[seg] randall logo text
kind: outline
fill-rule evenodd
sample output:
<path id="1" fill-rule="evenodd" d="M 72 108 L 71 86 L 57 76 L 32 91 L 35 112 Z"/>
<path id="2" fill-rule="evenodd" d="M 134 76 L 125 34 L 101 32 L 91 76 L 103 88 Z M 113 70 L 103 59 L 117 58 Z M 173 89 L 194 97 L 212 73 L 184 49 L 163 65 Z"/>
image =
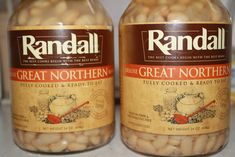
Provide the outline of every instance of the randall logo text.
<path id="1" fill-rule="evenodd" d="M 222 50 L 226 49 L 226 33 L 224 28 L 219 28 L 216 30 L 210 31 L 206 28 L 202 28 L 202 30 L 197 32 L 195 36 L 187 35 L 181 35 L 181 33 L 180 32 L 171 34 L 171 32 L 167 32 L 167 33 L 161 30 L 149 30 L 148 33 L 148 51 L 150 52 L 154 52 L 158 49 L 165 55 L 172 55 L 171 51 L 189 51 L 216 50 Z"/>
<path id="2" fill-rule="evenodd" d="M 32 35 L 28 35 L 22 36 L 23 56 L 30 56 L 34 58 L 39 60 L 44 59 L 44 56 L 57 55 L 79 55 L 92 54 L 96 54 L 100 53 L 99 44 L 99 39 L 98 34 L 94 33 L 88 33 L 88 35 L 85 39 L 83 36 L 82 40 L 73 33 L 68 37 L 64 37 L 67 39 L 65 41 L 60 39 L 63 39 L 61 38 L 57 38 L 61 40 L 42 40 L 45 38 L 35 37 Z"/>

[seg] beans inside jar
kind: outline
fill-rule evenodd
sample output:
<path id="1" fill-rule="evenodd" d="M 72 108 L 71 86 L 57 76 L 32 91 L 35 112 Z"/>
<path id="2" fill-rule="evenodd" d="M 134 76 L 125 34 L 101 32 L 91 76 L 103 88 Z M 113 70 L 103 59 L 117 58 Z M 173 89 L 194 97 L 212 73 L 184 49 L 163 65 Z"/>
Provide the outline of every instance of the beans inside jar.
<path id="1" fill-rule="evenodd" d="M 16 144 L 24 150 L 41 153 L 67 153 L 84 151 L 93 149 L 107 144 L 113 136 L 114 132 L 114 77 L 113 34 L 112 21 L 101 4 L 96 0 L 22 0 L 12 17 L 9 24 L 9 33 L 11 53 L 12 108 L 13 130 L 13 137 Z"/>
<path id="2" fill-rule="evenodd" d="M 122 16 L 120 23 L 120 42 L 121 96 L 121 119 L 122 127 L 121 132 L 123 142 L 131 149 L 137 152 L 150 155 L 163 156 L 196 156 L 212 154 L 218 152 L 223 149 L 228 142 L 229 134 L 230 90 L 230 76 L 231 72 L 230 65 L 231 35 L 231 19 L 226 9 L 219 0 L 199 0 L 195 1 L 189 0 L 133 0 Z"/>

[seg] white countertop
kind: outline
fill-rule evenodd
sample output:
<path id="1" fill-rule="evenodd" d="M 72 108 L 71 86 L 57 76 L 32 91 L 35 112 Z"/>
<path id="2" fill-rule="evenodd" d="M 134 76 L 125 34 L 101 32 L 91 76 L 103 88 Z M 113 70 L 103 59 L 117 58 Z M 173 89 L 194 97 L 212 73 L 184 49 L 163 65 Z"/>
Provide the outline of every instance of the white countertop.
<path id="1" fill-rule="evenodd" d="M 44 155 L 34 154 L 21 150 L 13 143 L 11 133 L 10 105 L 5 104 L 0 105 L 0 157 L 42 157 L 40 156 L 47 157 L 51 157 L 51 155 Z M 119 130 L 120 126 L 119 111 L 119 107 L 117 107 L 116 116 L 116 133 L 114 138 L 109 144 L 105 146 L 95 150 L 77 154 L 67 155 L 66 157 L 110 157 L 144 157 L 144 156 L 136 153 L 128 149 L 122 142 L 120 138 L 120 132 Z M 213 157 L 231 157 L 235 156 L 235 124 L 232 120 L 231 132 L 231 136 L 230 141 L 227 147 L 221 152 L 217 154 L 212 156 Z M 233 107 L 232 110 L 232 119 L 235 120 L 235 107 Z"/>

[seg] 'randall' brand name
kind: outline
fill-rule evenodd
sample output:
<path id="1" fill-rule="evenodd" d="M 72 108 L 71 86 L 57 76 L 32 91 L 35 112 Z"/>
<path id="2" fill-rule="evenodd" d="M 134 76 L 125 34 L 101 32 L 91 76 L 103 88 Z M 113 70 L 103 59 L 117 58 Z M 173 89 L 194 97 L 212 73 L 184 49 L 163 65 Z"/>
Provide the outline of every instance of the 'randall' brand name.
<path id="1" fill-rule="evenodd" d="M 173 55 L 169 52 L 172 51 L 193 50 L 222 50 L 226 49 L 225 44 L 225 35 L 225 29 L 223 28 L 218 28 L 217 33 L 216 35 L 210 35 L 208 34 L 208 30 L 204 28 L 202 28 L 202 34 L 199 35 L 195 37 L 189 36 L 191 35 L 181 36 L 166 36 L 164 32 L 161 30 L 149 30 L 148 33 L 149 42 L 148 43 L 148 51 L 155 51 L 156 46 L 161 50 L 163 54 L 168 55 Z"/>
<path id="2" fill-rule="evenodd" d="M 23 55 L 25 56 L 29 56 L 27 55 L 31 54 L 37 59 L 43 59 L 43 56 L 49 55 L 53 55 L 58 54 L 56 55 L 66 54 L 70 55 L 83 54 L 95 54 L 100 53 L 99 49 L 98 36 L 96 33 L 89 33 L 88 38 L 87 40 L 78 40 L 76 34 L 72 33 L 71 32 L 71 36 L 70 40 L 67 40 L 63 42 L 58 40 L 50 41 L 36 40 L 36 39 L 33 35 L 22 36 L 23 50 Z"/>

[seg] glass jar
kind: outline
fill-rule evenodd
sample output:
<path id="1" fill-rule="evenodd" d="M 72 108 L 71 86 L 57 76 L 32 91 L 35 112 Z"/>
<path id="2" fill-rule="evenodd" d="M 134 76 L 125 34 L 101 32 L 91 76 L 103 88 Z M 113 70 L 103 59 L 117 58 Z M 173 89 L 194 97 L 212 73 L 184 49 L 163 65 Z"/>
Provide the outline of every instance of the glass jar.
<path id="1" fill-rule="evenodd" d="M 120 47 L 121 103 L 122 140 L 127 146 L 135 151 L 149 155 L 164 156 L 196 156 L 212 154 L 217 152 L 224 148 L 228 141 L 229 135 L 230 90 L 231 32 L 231 19 L 228 12 L 219 0 L 199 0 L 195 1 L 189 0 L 133 0 L 124 13 L 120 21 Z M 165 100 L 167 92 L 169 88 L 175 88 L 178 96 L 169 94 L 171 100 L 176 100 L 176 104 L 170 109 L 166 107 Z"/>
<path id="2" fill-rule="evenodd" d="M 113 32 L 112 21 L 98 0 L 22 0 L 18 6 L 9 23 L 9 33 L 11 52 L 11 68 L 12 102 L 13 136 L 16 144 L 21 148 L 28 151 L 43 153 L 67 153 L 84 151 L 96 148 L 107 144 L 113 136 L 114 132 L 114 64 L 113 41 Z"/>

